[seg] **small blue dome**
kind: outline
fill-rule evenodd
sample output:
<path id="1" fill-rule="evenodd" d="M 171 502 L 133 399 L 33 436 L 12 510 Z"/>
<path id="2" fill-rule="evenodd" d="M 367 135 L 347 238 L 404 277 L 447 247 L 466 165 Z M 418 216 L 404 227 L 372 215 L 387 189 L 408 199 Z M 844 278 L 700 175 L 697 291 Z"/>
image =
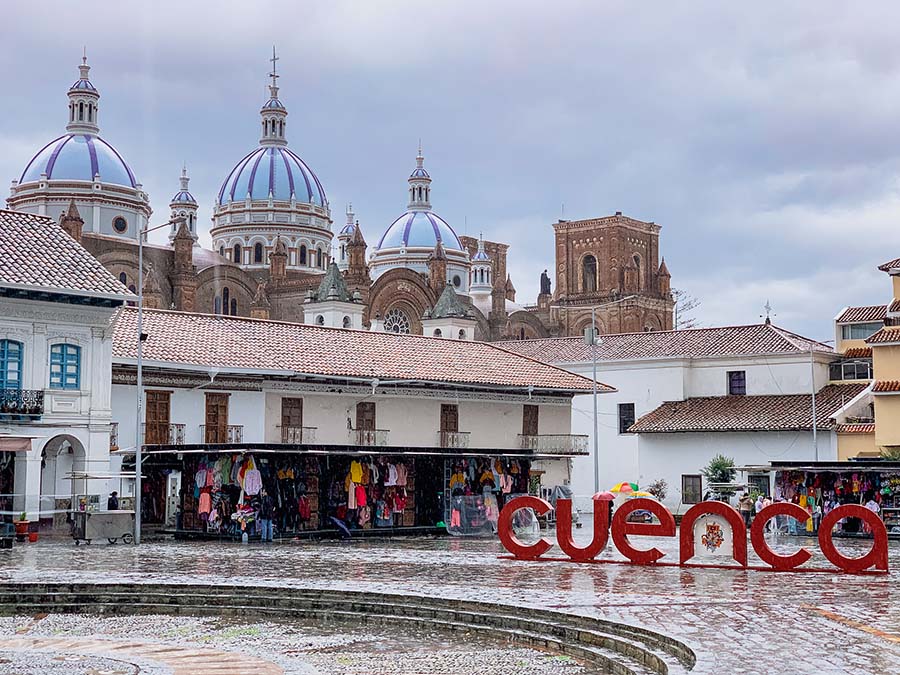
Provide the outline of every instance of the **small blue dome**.
<path id="1" fill-rule="evenodd" d="M 263 109 L 277 109 L 284 110 L 285 108 L 282 102 L 276 98 L 271 98 L 263 105 Z"/>
<path id="2" fill-rule="evenodd" d="M 70 88 L 70 90 L 82 90 L 97 91 L 93 84 L 89 80 L 85 79 L 78 79 Z"/>
<path id="3" fill-rule="evenodd" d="M 344 235 L 352 235 L 355 229 L 355 224 L 349 223 L 344 225 L 339 234 Z"/>
<path id="4" fill-rule="evenodd" d="M 234 201 L 243 201 L 249 193 L 253 200 L 263 200 L 268 198 L 271 191 L 274 200 L 289 201 L 293 194 L 298 202 L 313 203 L 323 207 L 327 207 L 327 200 L 324 189 L 316 176 L 300 157 L 285 147 L 259 147 L 243 158 L 231 171 L 222 185 L 218 197 L 218 204 L 222 205 Z"/>
<path id="5" fill-rule="evenodd" d="M 426 170 L 422 167 L 417 167 L 410 176 L 410 178 L 430 178 L 430 176 Z"/>
<path id="6" fill-rule="evenodd" d="M 52 141 L 41 149 L 28 163 L 19 180 L 20 183 L 40 180 L 41 174 L 46 173 L 48 179 L 91 181 L 98 173 L 102 182 L 135 188 L 137 184 L 134 174 L 118 152 L 104 140 L 96 136 L 77 134 L 67 134 Z"/>
<path id="7" fill-rule="evenodd" d="M 187 203 L 191 203 L 196 204 L 196 200 L 190 192 L 186 190 L 182 190 L 175 194 L 171 201 L 173 203 L 178 202 Z"/>
<path id="8" fill-rule="evenodd" d="M 477 262 L 481 261 L 485 262 L 489 262 L 490 258 L 487 254 L 483 249 L 479 249 L 472 258 L 472 260 Z"/>
<path id="9" fill-rule="evenodd" d="M 378 249 L 420 247 L 433 248 L 439 240 L 445 249 L 464 251 L 463 247 L 456 234 L 449 224 L 439 216 L 429 211 L 408 211 L 394 221 L 385 232 L 378 244 Z"/>

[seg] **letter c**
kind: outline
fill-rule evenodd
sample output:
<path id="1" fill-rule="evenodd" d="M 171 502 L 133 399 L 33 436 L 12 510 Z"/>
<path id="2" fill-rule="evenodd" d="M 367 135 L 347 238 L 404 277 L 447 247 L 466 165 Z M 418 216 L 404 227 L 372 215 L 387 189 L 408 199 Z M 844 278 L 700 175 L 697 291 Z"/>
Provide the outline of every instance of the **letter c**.
<path id="1" fill-rule="evenodd" d="M 552 543 L 543 538 L 531 545 L 525 545 L 516 537 L 512 526 L 512 520 L 516 511 L 526 508 L 531 508 L 539 515 L 543 515 L 552 510 L 551 504 L 544 500 L 533 496 L 522 496 L 514 499 L 506 504 L 499 515 L 498 524 L 498 533 L 501 543 L 516 559 L 525 560 L 535 560 L 552 547 Z"/>

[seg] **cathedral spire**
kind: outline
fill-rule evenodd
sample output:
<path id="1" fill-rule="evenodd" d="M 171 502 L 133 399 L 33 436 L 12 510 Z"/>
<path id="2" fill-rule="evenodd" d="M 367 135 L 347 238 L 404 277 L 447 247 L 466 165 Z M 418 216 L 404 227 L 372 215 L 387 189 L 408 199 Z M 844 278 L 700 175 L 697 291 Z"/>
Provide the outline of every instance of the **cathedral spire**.
<path id="1" fill-rule="evenodd" d="M 271 60 L 272 69 L 269 75 L 271 82 L 268 86 L 270 94 L 269 100 L 265 103 L 261 109 L 262 134 L 260 140 L 260 145 L 267 146 L 280 146 L 287 145 L 285 133 L 287 110 L 278 97 L 279 88 L 277 84 L 278 75 L 277 70 L 277 64 L 278 58 L 274 45 Z"/>
<path id="2" fill-rule="evenodd" d="M 100 94 L 91 82 L 89 78 L 90 67 L 87 62 L 86 50 L 82 58 L 82 62 L 79 66 L 79 78 L 68 90 L 69 107 L 67 130 L 71 133 L 76 133 L 90 135 L 99 135 L 98 116 L 98 103 Z"/>
<path id="3" fill-rule="evenodd" d="M 430 192 L 431 179 L 424 167 L 424 157 L 422 151 L 421 141 L 420 139 L 416 161 L 416 167 L 408 179 L 409 187 L 409 202 L 408 207 L 410 210 L 423 211 L 431 211 Z"/>

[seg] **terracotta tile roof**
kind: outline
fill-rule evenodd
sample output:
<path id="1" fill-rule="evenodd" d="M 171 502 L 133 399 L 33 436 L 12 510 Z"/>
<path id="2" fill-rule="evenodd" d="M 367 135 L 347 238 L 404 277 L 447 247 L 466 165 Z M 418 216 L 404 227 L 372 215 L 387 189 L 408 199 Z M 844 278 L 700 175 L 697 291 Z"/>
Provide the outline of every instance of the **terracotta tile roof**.
<path id="1" fill-rule="evenodd" d="M 226 372 L 230 369 L 255 370 L 277 374 L 289 373 L 388 380 L 417 380 L 467 384 L 499 388 L 508 387 L 575 392 L 589 392 L 593 385 L 591 380 L 555 367 L 499 349 L 488 343 L 322 327 L 254 319 L 145 309 L 143 329 L 148 336 L 143 349 L 143 357 L 148 361 L 215 368 Z M 112 359 L 119 362 L 136 359 L 136 308 L 122 307 L 115 322 Z M 614 391 L 607 385 L 601 385 L 603 391 Z"/>
<path id="2" fill-rule="evenodd" d="M 887 272 L 892 269 L 896 269 L 900 268 L 900 258 L 881 264 L 878 268 L 881 271 Z"/>
<path id="3" fill-rule="evenodd" d="M 873 393 L 895 393 L 900 392 L 900 381 L 894 380 L 881 380 L 873 383 L 872 389 Z"/>
<path id="4" fill-rule="evenodd" d="M 793 395 L 735 396 L 693 398 L 682 401 L 667 402 L 641 418 L 629 429 L 633 432 L 647 433 L 765 431 L 812 430 L 811 395 Z M 836 426 L 832 416 L 843 406 L 865 389 L 867 384 L 829 384 L 816 394 L 818 429 L 830 429 Z"/>
<path id="5" fill-rule="evenodd" d="M 830 347 L 769 324 L 754 325 L 603 335 L 597 349 L 597 360 L 604 360 L 759 355 L 809 352 L 810 346 L 817 351 L 833 352 Z M 585 344 L 582 337 L 567 337 L 500 342 L 495 344 L 514 352 L 552 363 L 586 362 L 591 360 L 591 347 Z"/>
<path id="6" fill-rule="evenodd" d="M 843 356 L 846 358 L 872 358 L 872 347 L 855 347 L 845 350 Z"/>
<path id="7" fill-rule="evenodd" d="M 48 217 L 0 209 L 0 287 L 48 290 L 63 292 L 70 295 L 83 295 L 121 299 L 134 296 L 85 249 L 68 235 L 58 224 Z"/>
<path id="8" fill-rule="evenodd" d="M 869 434 L 875 432 L 875 423 L 867 423 L 865 424 L 841 424 L 837 425 L 835 430 L 837 433 L 854 434 Z"/>
<path id="9" fill-rule="evenodd" d="M 880 344 L 900 342 L 900 326 L 892 326 L 883 328 L 878 331 L 864 341 L 868 344 Z"/>
<path id="10" fill-rule="evenodd" d="M 890 314 L 900 313 L 900 299 L 894 299 L 888 307 L 887 312 Z"/>
<path id="11" fill-rule="evenodd" d="M 887 310 L 886 305 L 882 305 L 851 307 L 844 309 L 842 313 L 837 317 L 836 322 L 841 323 L 867 322 L 884 320 Z"/>

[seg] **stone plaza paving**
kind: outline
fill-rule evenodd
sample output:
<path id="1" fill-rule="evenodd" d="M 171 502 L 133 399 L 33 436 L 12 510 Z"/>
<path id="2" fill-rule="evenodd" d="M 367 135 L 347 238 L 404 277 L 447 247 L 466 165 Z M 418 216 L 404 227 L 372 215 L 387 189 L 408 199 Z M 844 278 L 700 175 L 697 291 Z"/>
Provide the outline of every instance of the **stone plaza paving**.
<path id="1" fill-rule="evenodd" d="M 199 583 L 357 590 L 541 607 L 635 624 L 682 640 L 697 652 L 696 674 L 734 673 L 900 673 L 900 542 L 890 542 L 890 575 L 858 576 L 836 573 L 792 573 L 555 562 L 524 562 L 501 559 L 502 550 L 496 541 L 440 538 L 277 543 L 273 545 L 187 542 L 146 543 L 138 547 L 97 545 L 77 548 L 67 542 L 41 542 L 5 551 L 0 581 Z M 185 626 L 180 642 L 251 657 L 301 651 L 295 665 L 276 659 L 286 672 L 357 673 L 433 673 L 452 672 L 561 674 L 581 672 L 577 664 L 532 650 L 493 645 L 472 646 L 436 635 L 412 637 L 366 629 L 352 636 L 326 633 L 313 626 L 276 626 L 256 622 L 228 627 L 210 619 L 125 617 L 104 618 L 50 615 L 18 635 L 27 617 L 6 618 L 0 624 L 0 639 L 61 635 L 53 625 L 68 625 L 64 635 L 112 635 L 119 629 L 165 641 L 170 626 Z M 816 555 L 810 564 L 829 567 L 813 539 L 784 538 L 772 546 L 784 554 L 802 543 Z M 838 547 L 856 556 L 867 550 L 868 541 L 846 541 Z M 675 555 L 676 540 L 644 538 L 647 542 Z M 0 640 L 0 658 L 8 652 Z M 609 549 L 602 557 L 617 558 Z"/>

